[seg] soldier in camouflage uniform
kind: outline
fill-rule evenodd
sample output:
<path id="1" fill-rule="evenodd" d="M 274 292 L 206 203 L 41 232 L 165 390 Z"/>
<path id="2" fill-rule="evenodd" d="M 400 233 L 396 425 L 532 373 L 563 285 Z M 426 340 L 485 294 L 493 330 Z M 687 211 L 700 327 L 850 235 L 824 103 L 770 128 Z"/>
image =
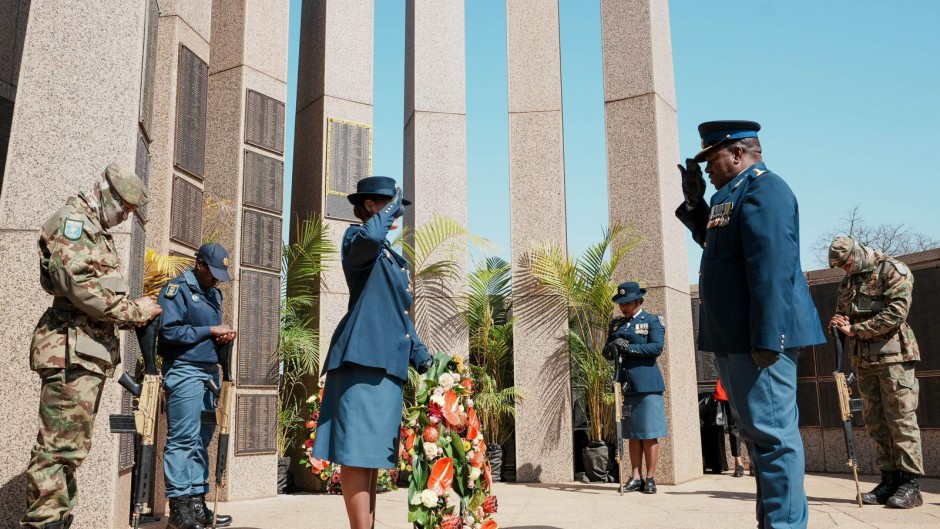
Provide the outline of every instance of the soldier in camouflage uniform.
<path id="1" fill-rule="evenodd" d="M 131 170 L 111 163 L 92 190 L 73 196 L 42 226 L 39 237 L 40 279 L 42 288 L 54 297 L 52 305 L 43 315 L 33 333 L 29 365 L 41 378 L 38 434 L 27 473 L 28 509 L 21 521 L 21 527 L 66 529 L 71 523 L 70 511 L 77 503 L 76 471 L 90 450 L 94 422 L 105 377 L 110 377 L 120 360 L 118 330 L 144 324 L 162 311 L 151 298 L 129 300 L 113 240 L 107 230 L 126 220 L 131 212 L 143 219 L 137 209 L 149 201 L 145 185 Z"/>
<path id="2" fill-rule="evenodd" d="M 869 434 L 877 445 L 877 462 L 881 472 L 881 482 L 869 493 L 861 494 L 865 504 L 880 504 L 898 508 L 910 508 L 923 505 L 918 480 L 924 473 L 920 433 L 916 417 L 918 402 L 918 384 L 913 367 L 920 358 L 918 345 L 912 330 L 906 321 L 912 300 L 913 275 L 905 264 L 877 250 L 866 247 L 847 237 L 837 237 L 829 248 L 829 267 L 842 267 L 847 274 L 840 284 L 837 309 L 830 323 L 848 337 L 848 346 L 858 377 L 858 387 L 864 402 L 864 420 Z"/>

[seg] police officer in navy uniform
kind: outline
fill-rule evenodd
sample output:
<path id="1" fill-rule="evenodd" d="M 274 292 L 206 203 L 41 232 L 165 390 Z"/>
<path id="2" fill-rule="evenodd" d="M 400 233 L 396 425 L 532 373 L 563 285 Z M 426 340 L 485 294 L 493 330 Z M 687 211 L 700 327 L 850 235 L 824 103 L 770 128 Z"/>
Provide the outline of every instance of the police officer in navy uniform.
<path id="1" fill-rule="evenodd" d="M 685 202 L 678 207 L 675 215 L 691 230 L 694 240 L 703 247 L 699 290 L 701 298 L 698 349 L 715 353 L 719 375 L 750 451 L 757 481 L 757 519 L 759 528 L 806 528 L 809 513 L 804 488 L 804 451 L 799 431 L 796 399 L 797 349 L 826 342 L 818 313 L 810 297 L 800 263 L 798 204 L 789 186 L 763 163 L 761 146 L 757 136 L 760 125 L 751 121 L 712 121 L 699 125 L 703 150 L 680 166 Z M 705 184 L 699 164 L 704 161 L 710 180 L 716 189 L 709 207 L 704 200 Z"/>
<path id="2" fill-rule="evenodd" d="M 657 360 L 664 350 L 665 329 L 660 316 L 649 313 L 641 308 L 646 292 L 637 282 L 626 282 L 620 284 L 612 300 L 617 303 L 623 317 L 613 319 L 610 325 L 604 355 L 610 359 L 616 354 L 621 356 L 620 372 L 616 374 L 616 381 L 622 385 L 623 395 L 623 417 L 622 424 L 623 438 L 629 439 L 629 450 L 632 472 L 630 480 L 623 485 L 625 492 L 639 491 L 649 494 L 657 493 L 655 477 L 659 453 L 658 438 L 668 436 L 663 397 L 665 385 Z M 645 458 L 646 478 L 641 475 L 641 463 Z"/>
<path id="3" fill-rule="evenodd" d="M 199 529 L 211 525 L 213 516 L 205 502 L 209 472 L 208 449 L 215 427 L 201 422 L 202 411 L 214 410 L 214 397 L 206 388 L 206 380 L 212 380 L 219 386 L 217 347 L 236 339 L 236 330 L 222 322 L 222 294 L 216 286 L 220 281 L 230 281 L 228 253 L 220 244 L 205 244 L 197 252 L 194 267 L 171 281 L 162 289 L 158 302 L 163 309 L 163 318 L 159 336 L 159 352 L 163 359 L 162 368 L 167 409 L 168 430 L 164 456 L 165 487 L 171 510 L 168 529 Z M 230 516 L 219 514 L 216 525 L 225 527 L 233 522 Z"/>

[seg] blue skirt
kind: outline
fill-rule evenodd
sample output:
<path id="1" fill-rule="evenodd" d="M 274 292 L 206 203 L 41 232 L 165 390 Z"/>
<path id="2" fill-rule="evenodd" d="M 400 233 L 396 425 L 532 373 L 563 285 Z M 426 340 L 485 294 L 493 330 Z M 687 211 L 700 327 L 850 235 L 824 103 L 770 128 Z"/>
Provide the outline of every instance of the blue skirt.
<path id="1" fill-rule="evenodd" d="M 624 395 L 622 428 L 624 438 L 637 440 L 642 439 L 654 439 L 668 436 L 662 393 L 632 393 Z"/>
<path id="2" fill-rule="evenodd" d="M 323 398 L 313 450 L 313 457 L 344 465 L 367 468 L 393 468 L 397 466 L 403 401 L 403 386 L 401 380 L 387 374 L 384 370 L 348 363 L 327 373 Z"/>

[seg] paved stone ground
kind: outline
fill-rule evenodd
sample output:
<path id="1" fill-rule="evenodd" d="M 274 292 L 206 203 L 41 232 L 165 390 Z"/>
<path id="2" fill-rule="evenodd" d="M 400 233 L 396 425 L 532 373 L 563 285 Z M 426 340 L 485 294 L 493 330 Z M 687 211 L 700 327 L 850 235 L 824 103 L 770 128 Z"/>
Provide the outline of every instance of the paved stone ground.
<path id="1" fill-rule="evenodd" d="M 621 529 L 687 528 L 692 529 L 753 529 L 756 525 L 754 518 L 754 483 L 750 477 L 734 478 L 728 474 L 708 476 L 676 486 L 659 485 L 657 495 L 630 493 L 619 496 L 614 485 L 562 484 L 496 484 L 494 488 L 499 500 L 499 511 L 495 518 L 502 529 Z M 895 529 L 940 527 L 940 480 L 923 480 L 925 506 L 910 510 L 889 509 L 879 506 L 858 507 L 854 500 L 854 483 L 844 475 L 814 474 L 805 476 L 810 508 L 809 528 L 816 529 L 835 527 Z M 231 514 L 236 519 L 232 529 L 343 529 L 348 527 L 342 497 L 327 495 L 287 495 L 274 498 L 221 504 L 220 512 Z M 411 529 L 406 520 L 406 490 L 378 495 L 376 528 Z M 872 489 L 875 480 L 874 476 L 865 476 L 862 491 Z M 161 524 L 146 524 L 147 529 L 160 529 Z"/>

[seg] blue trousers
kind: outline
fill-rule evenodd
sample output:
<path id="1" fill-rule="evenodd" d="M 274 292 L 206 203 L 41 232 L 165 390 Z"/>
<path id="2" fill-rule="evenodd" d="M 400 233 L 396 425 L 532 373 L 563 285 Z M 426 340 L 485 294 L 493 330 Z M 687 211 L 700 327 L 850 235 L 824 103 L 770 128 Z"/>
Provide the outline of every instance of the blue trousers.
<path id="1" fill-rule="evenodd" d="M 718 372 L 738 424 L 738 429 L 748 448 L 757 481 L 757 515 L 758 527 L 764 529 L 806 529 L 808 520 L 808 506 L 804 486 L 805 457 L 803 444 L 798 425 L 798 411 L 796 399 L 797 368 L 796 364 L 797 350 L 788 348 L 769 368 L 760 368 L 754 362 L 750 354 L 716 354 Z"/>
<path id="2" fill-rule="evenodd" d="M 203 410 L 214 410 L 215 396 L 205 387 L 205 381 L 213 379 L 218 387 L 219 377 L 216 365 L 177 361 L 164 368 L 164 390 L 166 395 L 168 432 L 164 455 L 164 471 L 166 496 L 170 498 L 192 495 L 199 495 L 207 493 L 209 472 L 208 450 L 215 428 L 214 424 L 202 424 L 201 417 Z"/>

